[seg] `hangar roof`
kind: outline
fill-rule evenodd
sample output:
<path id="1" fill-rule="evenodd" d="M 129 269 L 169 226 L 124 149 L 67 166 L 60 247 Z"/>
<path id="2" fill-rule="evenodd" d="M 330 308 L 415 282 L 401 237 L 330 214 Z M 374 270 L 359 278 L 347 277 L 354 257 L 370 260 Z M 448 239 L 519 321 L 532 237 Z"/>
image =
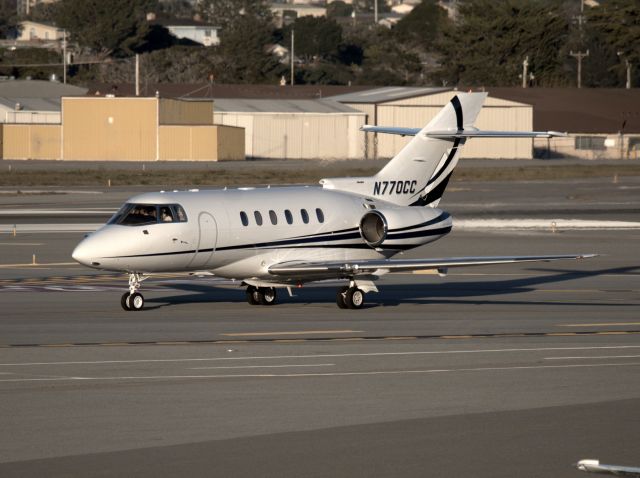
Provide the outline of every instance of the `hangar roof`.
<path id="1" fill-rule="evenodd" d="M 452 88 L 438 87 L 425 88 L 421 87 L 384 87 L 382 88 L 377 88 L 337 95 L 330 98 L 344 103 L 381 103 L 419 96 L 430 95 L 450 90 Z"/>
<path id="2" fill-rule="evenodd" d="M 27 98 L 13 97 L 9 98 L 5 97 L 0 97 L 0 105 L 10 109 L 14 110 L 18 102 L 21 106 L 20 110 L 25 111 L 46 111 L 59 112 L 61 109 L 60 103 L 60 98 Z"/>
<path id="3" fill-rule="evenodd" d="M 262 99 L 228 99 L 220 98 L 214 100 L 214 111 L 219 112 L 253 112 L 276 113 L 339 113 L 364 114 L 359 111 L 335 101 L 327 100 L 302 100 L 280 99 L 276 100 Z"/>
<path id="4" fill-rule="evenodd" d="M 0 82 L 0 97 L 13 98 L 59 98 L 63 96 L 82 96 L 86 94 L 88 89 L 52 81 L 34 80 L 4 80 Z"/>
<path id="5" fill-rule="evenodd" d="M 492 87 L 487 89 L 491 96 L 533 105 L 533 129 L 538 130 L 546 130 L 567 131 L 573 133 L 589 133 L 593 134 L 616 133 L 620 131 L 625 121 L 624 134 L 640 134 L 640 89 L 606 88 L 522 88 Z"/>

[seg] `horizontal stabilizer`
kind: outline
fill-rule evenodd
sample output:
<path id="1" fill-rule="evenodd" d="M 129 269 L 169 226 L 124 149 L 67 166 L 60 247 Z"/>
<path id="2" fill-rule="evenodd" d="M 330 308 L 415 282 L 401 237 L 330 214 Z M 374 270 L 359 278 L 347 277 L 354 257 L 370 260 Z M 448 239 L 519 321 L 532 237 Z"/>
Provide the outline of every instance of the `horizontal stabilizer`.
<path id="1" fill-rule="evenodd" d="M 485 131 L 474 129 L 466 129 L 462 130 L 453 130 L 431 131 L 424 132 L 424 136 L 431 138 L 443 139 L 464 138 L 539 138 L 566 137 L 567 133 L 552 131 Z M 365 125 L 360 129 L 365 132 L 369 132 L 400 135 L 401 136 L 414 136 L 421 132 L 421 128 L 412 128 L 392 127 Z"/>
<path id="2" fill-rule="evenodd" d="M 278 276 L 296 276 L 302 274 L 319 274 L 334 277 L 346 277 L 384 272 L 404 272 L 427 269 L 445 269 L 453 267 L 489 265 L 512 263 L 592 258 L 597 254 L 574 254 L 572 255 L 519 256 L 475 257 L 458 257 L 434 259 L 413 259 L 397 260 L 393 259 L 373 260 L 301 262 L 294 262 L 275 264 L 269 267 L 269 273 Z"/>

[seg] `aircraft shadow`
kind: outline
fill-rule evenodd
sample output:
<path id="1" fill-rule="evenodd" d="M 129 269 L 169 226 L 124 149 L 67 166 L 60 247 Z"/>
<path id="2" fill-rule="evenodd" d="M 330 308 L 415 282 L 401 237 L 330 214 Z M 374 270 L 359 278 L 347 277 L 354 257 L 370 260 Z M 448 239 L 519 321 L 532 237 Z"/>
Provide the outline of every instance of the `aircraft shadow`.
<path id="1" fill-rule="evenodd" d="M 404 304 L 414 304 L 525 305 L 529 304 L 557 306 L 626 307 L 638 307 L 638 303 L 607 303 L 572 301 L 558 301 L 559 295 L 553 300 L 507 300 L 504 295 L 519 294 L 535 291 L 538 286 L 558 283 L 585 278 L 592 278 L 609 274 L 622 274 L 640 271 L 640 266 L 628 266 L 618 268 L 610 268 L 591 271 L 560 270 L 554 269 L 527 269 L 546 273 L 539 276 L 496 280 L 444 282 L 437 284 L 426 281 L 422 283 L 413 281 L 407 284 L 380 284 L 380 293 L 368 295 L 364 308 L 386 307 Z M 149 310 L 182 304 L 223 302 L 240 303 L 246 302 L 244 287 L 233 288 L 217 286 L 213 284 L 180 282 L 176 284 L 171 284 L 171 289 L 189 293 L 184 293 L 148 299 L 145 309 Z M 326 285 L 308 286 L 303 289 L 294 289 L 294 296 L 290 298 L 286 290 L 278 290 L 279 295 L 278 302 L 297 304 L 335 303 L 335 291 L 339 285 L 336 281 L 336 288 Z M 493 295 L 501 298 L 490 299 Z"/>

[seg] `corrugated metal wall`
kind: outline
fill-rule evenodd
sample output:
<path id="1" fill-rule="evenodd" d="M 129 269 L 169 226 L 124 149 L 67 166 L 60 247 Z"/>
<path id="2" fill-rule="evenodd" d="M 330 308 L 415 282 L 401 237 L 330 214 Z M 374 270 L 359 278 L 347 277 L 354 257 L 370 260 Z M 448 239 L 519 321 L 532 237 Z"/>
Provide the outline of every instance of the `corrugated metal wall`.
<path id="1" fill-rule="evenodd" d="M 216 125 L 216 132 L 217 160 L 245 160 L 245 132 L 244 128 Z"/>
<path id="2" fill-rule="evenodd" d="M 157 160 L 158 122 L 158 100 L 154 98 L 92 98 L 71 97 L 62 99 L 63 141 L 63 158 L 69 160 Z"/>
<path id="3" fill-rule="evenodd" d="M 227 160 L 244 160 L 244 132 L 243 128 L 228 127 L 216 125 L 176 126 L 165 126 L 159 128 L 160 160 L 210 161 Z"/>
<path id="4" fill-rule="evenodd" d="M 253 113 L 215 112 L 214 117 L 216 123 L 233 126 L 245 127 L 245 150 L 248 157 L 288 159 L 359 159 L 364 157 L 364 134 L 358 131 L 364 123 L 364 115 L 351 114 L 267 113 Z"/>
<path id="5" fill-rule="evenodd" d="M 213 124 L 213 117 L 214 105 L 212 100 L 181 100 L 162 98 L 159 105 L 159 121 L 161 125 L 208 125 Z"/>
<path id="6" fill-rule="evenodd" d="M 61 150 L 60 143 L 60 125 L 34 125 L 6 124 L 2 126 L 2 159 L 32 159 L 55 160 L 60 159 Z"/>

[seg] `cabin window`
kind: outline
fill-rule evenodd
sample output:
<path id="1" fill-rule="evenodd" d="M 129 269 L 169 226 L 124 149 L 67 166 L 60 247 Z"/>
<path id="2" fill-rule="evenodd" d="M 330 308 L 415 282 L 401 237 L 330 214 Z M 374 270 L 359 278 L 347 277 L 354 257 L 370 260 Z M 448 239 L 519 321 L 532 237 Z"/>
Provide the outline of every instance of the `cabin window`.
<path id="1" fill-rule="evenodd" d="M 263 224 L 263 221 L 261 213 L 258 211 L 254 211 L 254 215 L 255 219 L 257 225 L 260 226 Z"/>
<path id="2" fill-rule="evenodd" d="M 303 223 L 308 224 L 309 222 L 309 216 L 307 211 L 305 210 L 307 209 L 301 209 L 300 212 Z"/>
<path id="3" fill-rule="evenodd" d="M 240 213 L 240 218 L 243 226 L 248 226 L 249 224 L 248 216 L 247 216 L 246 212 L 242 211 Z"/>
<path id="4" fill-rule="evenodd" d="M 275 212 L 276 211 L 270 210 L 269 213 L 270 220 L 272 224 L 273 225 L 277 225 L 277 216 Z"/>
<path id="5" fill-rule="evenodd" d="M 293 216 L 290 210 L 286 209 L 284 212 L 287 223 L 290 225 L 293 223 Z"/>
<path id="6" fill-rule="evenodd" d="M 323 223 L 324 221 L 324 216 L 323 212 L 320 208 L 316 208 L 316 212 L 317 218 L 320 223 Z"/>

